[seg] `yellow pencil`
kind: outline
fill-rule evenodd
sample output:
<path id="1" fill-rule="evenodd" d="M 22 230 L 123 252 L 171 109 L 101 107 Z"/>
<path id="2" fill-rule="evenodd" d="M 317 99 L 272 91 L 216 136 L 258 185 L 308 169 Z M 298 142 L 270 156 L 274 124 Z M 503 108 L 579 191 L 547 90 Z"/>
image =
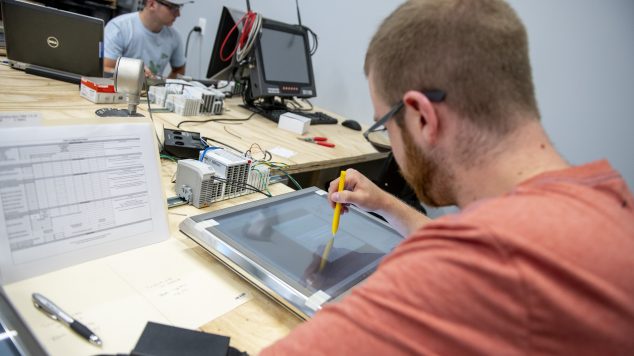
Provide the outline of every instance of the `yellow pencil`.
<path id="1" fill-rule="evenodd" d="M 321 271 L 325 266 L 328 257 L 331 249 L 334 242 L 334 237 L 338 229 L 341 211 L 342 207 L 341 208 L 341 203 L 336 203 L 333 216 L 332 227 L 332 236 L 326 246 L 322 256 L 319 270 Z M 344 191 L 346 171 L 341 171 L 339 184 L 338 187 L 338 192 Z"/>
<path id="2" fill-rule="evenodd" d="M 326 246 L 322 255 L 322 257 L 320 263 L 319 271 L 322 271 L 325 266 L 331 249 L 334 242 L 334 237 L 331 237 Z"/>
<path id="3" fill-rule="evenodd" d="M 332 224 L 332 236 L 334 237 L 338 229 L 340 217 L 341 209 L 342 209 L 341 205 L 342 204 L 338 202 L 335 207 L 334 212 Z M 339 184 L 338 187 L 338 192 L 344 191 L 346 173 L 345 171 L 341 171 Z"/>

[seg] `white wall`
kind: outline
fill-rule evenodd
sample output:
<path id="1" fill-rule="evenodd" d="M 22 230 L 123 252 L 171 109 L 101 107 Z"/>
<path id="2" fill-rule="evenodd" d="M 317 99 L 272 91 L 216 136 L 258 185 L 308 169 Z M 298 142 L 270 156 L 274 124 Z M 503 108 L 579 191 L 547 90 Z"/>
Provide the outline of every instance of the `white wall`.
<path id="1" fill-rule="evenodd" d="M 557 148 L 573 165 L 601 158 L 608 158 L 626 178 L 630 187 L 634 187 L 634 68 L 634 0 L 532 0 L 509 0 L 524 22 L 528 30 L 535 85 L 544 124 Z M 367 44 L 382 19 L 402 1 L 321 0 L 317 1 L 300 1 L 303 24 L 312 28 L 319 36 L 319 48 L 313 60 L 318 96 L 312 101 L 317 105 L 364 123 L 370 123 L 373 113 L 362 68 Z M 207 20 L 207 28 L 202 37 L 193 35 L 190 45 L 187 74 L 197 78 L 205 75 L 222 5 L 244 10 L 246 1 L 221 1 L 199 0 L 185 7 L 175 25 L 185 40 L 188 31 L 204 16 Z M 260 12 L 266 17 L 290 23 L 296 23 L 295 1 L 289 0 L 251 0 L 252 9 Z"/>

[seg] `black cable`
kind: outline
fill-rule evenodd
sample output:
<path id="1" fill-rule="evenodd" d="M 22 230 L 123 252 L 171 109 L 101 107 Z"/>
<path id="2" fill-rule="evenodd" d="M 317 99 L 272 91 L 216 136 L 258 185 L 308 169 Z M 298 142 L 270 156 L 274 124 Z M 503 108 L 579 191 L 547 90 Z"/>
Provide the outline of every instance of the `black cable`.
<path id="1" fill-rule="evenodd" d="M 236 148 L 225 143 L 220 141 L 202 136 L 201 137 L 202 139 L 206 141 L 208 140 L 209 141 L 214 142 L 229 148 L 235 151 L 235 152 L 242 153 L 241 151 Z"/>
<path id="2" fill-rule="evenodd" d="M 300 11 L 298 3 L 298 0 L 295 0 L 296 4 L 296 8 L 298 21 L 298 25 L 302 28 L 304 28 L 311 36 L 313 40 L 310 51 L 310 55 L 312 56 L 316 53 L 318 46 L 318 40 L 317 36 L 309 27 L 305 26 L 302 25 Z"/>
<path id="3" fill-rule="evenodd" d="M 189 42 L 191 34 L 194 32 L 196 32 L 201 33 L 202 29 L 198 26 L 194 26 L 189 32 L 187 36 L 186 42 L 185 53 L 185 58 L 187 58 Z"/>
<path id="4" fill-rule="evenodd" d="M 215 118 L 204 120 L 185 120 L 180 122 L 175 126 L 180 129 L 181 124 L 186 123 L 197 123 L 218 122 L 230 122 L 247 121 L 252 118 L 255 114 L 256 113 L 252 113 L 249 117 L 242 119 L 235 119 L 219 118 Z"/>
<path id="5" fill-rule="evenodd" d="M 316 53 L 318 46 L 318 38 L 317 34 L 308 27 L 304 26 L 305 29 L 310 33 L 313 40 L 313 43 L 310 50 L 310 55 L 312 56 Z"/>
<path id="6" fill-rule="evenodd" d="M 296 8 L 297 12 L 298 23 L 300 27 L 302 26 L 301 19 L 300 11 L 299 9 L 298 0 L 295 0 L 296 4 Z"/>
<path id="7" fill-rule="evenodd" d="M 216 89 L 221 89 L 225 88 L 229 86 L 231 82 L 230 80 L 227 80 L 225 85 L 221 86 L 217 86 L 216 84 Z"/>
<path id="8" fill-rule="evenodd" d="M 152 113 L 149 97 L 149 95 L 146 95 L 146 98 L 148 107 L 148 111 L 152 124 L 152 128 L 154 132 L 157 139 L 157 143 L 159 147 L 159 151 L 160 153 L 163 149 L 163 145 L 161 143 L 160 137 L 156 131 L 156 129 L 153 118 Z M 146 84 L 147 86 L 147 81 Z"/>

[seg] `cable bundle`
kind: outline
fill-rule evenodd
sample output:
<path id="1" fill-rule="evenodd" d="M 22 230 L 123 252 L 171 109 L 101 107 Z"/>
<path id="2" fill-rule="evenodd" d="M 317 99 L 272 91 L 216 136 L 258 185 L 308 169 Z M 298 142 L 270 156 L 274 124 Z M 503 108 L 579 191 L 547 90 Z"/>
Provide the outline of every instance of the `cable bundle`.
<path id="1" fill-rule="evenodd" d="M 245 59 L 255 43 L 261 28 L 262 20 L 262 16 L 259 14 L 249 10 L 233 27 L 226 36 L 220 49 L 220 57 L 222 61 L 229 61 L 236 53 L 236 60 L 240 62 Z M 243 23 L 243 27 L 236 45 L 232 51 L 228 56 L 224 55 L 225 51 L 224 50 L 226 44 L 231 35 L 241 23 Z"/>

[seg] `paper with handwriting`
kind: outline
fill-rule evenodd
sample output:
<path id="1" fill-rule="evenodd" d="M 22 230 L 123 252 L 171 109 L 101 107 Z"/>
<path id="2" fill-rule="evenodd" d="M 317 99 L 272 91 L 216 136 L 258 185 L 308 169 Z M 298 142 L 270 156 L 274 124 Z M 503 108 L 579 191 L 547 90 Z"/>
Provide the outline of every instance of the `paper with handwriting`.
<path id="1" fill-rule="evenodd" d="M 219 276 L 213 264 L 174 237 L 166 241 L 67 268 L 11 284 L 4 287 L 8 296 L 48 352 L 54 355 L 82 355 L 104 353 L 129 353 L 136 343 L 146 323 L 150 321 L 195 329 L 231 310 L 250 299 L 238 282 Z M 89 343 L 58 322 L 52 320 L 33 306 L 30 295 L 35 292 L 41 293 L 69 314 L 86 325 L 103 340 L 103 347 L 99 348 Z"/>

